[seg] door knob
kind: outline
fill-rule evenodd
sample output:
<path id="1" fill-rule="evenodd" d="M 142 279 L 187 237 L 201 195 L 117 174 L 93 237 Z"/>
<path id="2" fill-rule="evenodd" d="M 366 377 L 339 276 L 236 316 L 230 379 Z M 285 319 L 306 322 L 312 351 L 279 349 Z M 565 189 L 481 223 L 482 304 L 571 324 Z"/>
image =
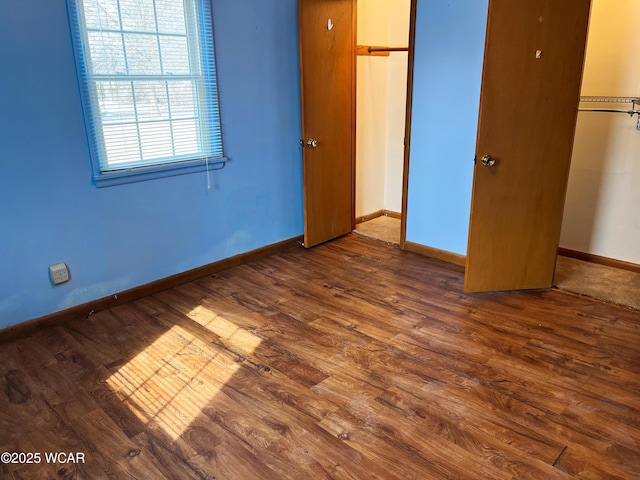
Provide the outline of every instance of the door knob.
<path id="1" fill-rule="evenodd" d="M 489 155 L 484 155 L 481 159 L 482 166 L 491 167 L 496 164 L 496 160 Z"/>
<path id="2" fill-rule="evenodd" d="M 316 148 L 318 145 L 318 141 L 310 138 L 307 141 L 307 147 L 312 148 Z"/>

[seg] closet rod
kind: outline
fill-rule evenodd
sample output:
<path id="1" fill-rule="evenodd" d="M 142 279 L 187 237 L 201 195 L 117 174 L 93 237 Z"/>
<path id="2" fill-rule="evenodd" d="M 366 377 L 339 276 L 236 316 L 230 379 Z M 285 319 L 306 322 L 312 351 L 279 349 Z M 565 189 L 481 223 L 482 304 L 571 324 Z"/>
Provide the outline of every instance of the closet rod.
<path id="1" fill-rule="evenodd" d="M 369 46 L 368 50 L 370 53 L 375 52 L 408 52 L 408 47 L 377 47 Z"/>
<path id="2" fill-rule="evenodd" d="M 640 110 L 628 110 L 606 109 L 597 109 L 583 108 L 579 108 L 578 111 L 591 112 L 597 112 L 618 113 L 624 113 L 629 115 L 632 116 L 636 114 L 640 115 Z"/>
<path id="3" fill-rule="evenodd" d="M 595 96 L 580 96 L 580 102 L 593 103 L 597 102 L 610 103 L 632 103 L 631 110 L 613 109 L 587 108 L 578 108 L 578 111 L 587 112 L 623 113 L 632 116 L 637 114 L 638 118 L 636 126 L 636 130 L 640 130 L 640 109 L 636 109 L 636 107 L 640 107 L 640 97 L 617 97 Z"/>
<path id="4" fill-rule="evenodd" d="M 638 121 L 637 119 L 636 129 L 640 131 L 640 110 L 628 110 L 606 109 L 595 109 L 579 108 L 578 111 L 589 112 L 595 112 L 618 113 L 622 113 L 630 115 L 632 118 L 636 113 L 638 116 Z M 637 104 L 638 106 L 637 100 L 632 101 L 634 109 Z"/>
<path id="5" fill-rule="evenodd" d="M 358 45 L 357 48 L 357 55 L 364 56 L 389 56 L 389 52 L 408 52 L 408 47 L 398 47 L 380 46 Z"/>

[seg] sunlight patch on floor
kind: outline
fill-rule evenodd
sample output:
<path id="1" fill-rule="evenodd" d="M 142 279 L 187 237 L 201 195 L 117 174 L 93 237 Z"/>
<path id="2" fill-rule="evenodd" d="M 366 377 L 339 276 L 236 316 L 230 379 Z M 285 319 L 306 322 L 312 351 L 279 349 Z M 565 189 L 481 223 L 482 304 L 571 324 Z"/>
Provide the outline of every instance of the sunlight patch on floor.
<path id="1" fill-rule="evenodd" d="M 146 423 L 155 422 L 175 441 L 180 437 L 240 368 L 233 356 L 198 338 L 182 327 L 175 325 L 109 377 L 107 382 L 112 389 L 123 398 L 137 417 Z M 252 353 L 261 342 L 260 338 L 203 307 L 198 306 L 189 314 L 190 318 L 248 354 Z"/>
<path id="2" fill-rule="evenodd" d="M 193 320 L 222 338 L 226 339 L 232 344 L 247 353 L 252 353 L 255 349 L 261 343 L 261 339 L 242 328 L 202 306 L 198 306 L 191 311 L 188 316 Z"/>

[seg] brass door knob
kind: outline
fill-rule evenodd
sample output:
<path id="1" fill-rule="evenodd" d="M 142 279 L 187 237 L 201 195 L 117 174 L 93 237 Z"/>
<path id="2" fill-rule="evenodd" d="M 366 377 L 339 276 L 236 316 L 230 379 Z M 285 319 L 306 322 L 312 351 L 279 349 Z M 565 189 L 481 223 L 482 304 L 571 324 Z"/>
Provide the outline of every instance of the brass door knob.
<path id="1" fill-rule="evenodd" d="M 485 155 L 481 158 L 481 162 L 483 166 L 490 167 L 494 166 L 496 162 L 496 160 L 489 155 Z"/>

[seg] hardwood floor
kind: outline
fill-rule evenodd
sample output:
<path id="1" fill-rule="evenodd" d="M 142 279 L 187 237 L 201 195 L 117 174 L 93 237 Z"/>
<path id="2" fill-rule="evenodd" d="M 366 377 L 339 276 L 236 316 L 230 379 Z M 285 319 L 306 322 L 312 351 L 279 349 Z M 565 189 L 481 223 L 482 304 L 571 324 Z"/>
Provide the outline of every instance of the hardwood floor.
<path id="1" fill-rule="evenodd" d="M 41 453 L 40 464 L 0 464 L 0 477 L 22 479 L 421 479 L 640 479 L 640 313 L 556 291 L 464 295 L 461 269 L 364 238 L 351 235 L 308 251 L 298 247 L 134 302 L 0 345 L 0 452 Z M 79 452 L 85 456 L 66 463 L 45 461 L 45 452 Z"/>

